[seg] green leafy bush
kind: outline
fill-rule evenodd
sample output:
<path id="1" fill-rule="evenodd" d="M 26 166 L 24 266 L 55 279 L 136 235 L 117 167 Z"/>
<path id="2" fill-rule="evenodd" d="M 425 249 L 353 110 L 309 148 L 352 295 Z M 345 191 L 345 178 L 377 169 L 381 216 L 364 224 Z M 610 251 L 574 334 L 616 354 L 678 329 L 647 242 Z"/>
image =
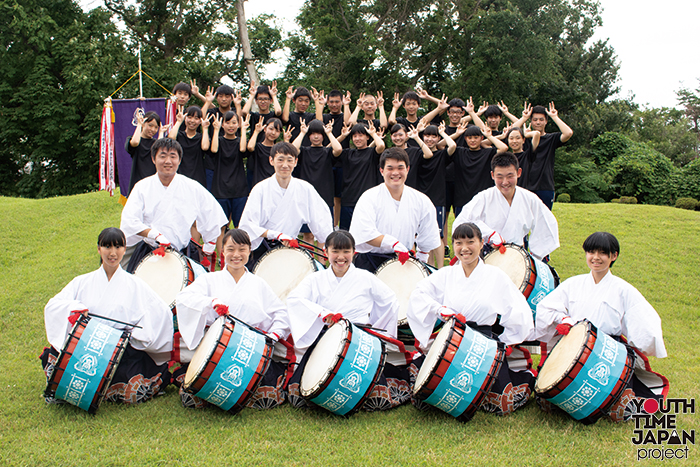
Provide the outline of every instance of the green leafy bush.
<path id="1" fill-rule="evenodd" d="M 557 196 L 557 202 L 562 203 L 570 203 L 571 201 L 571 197 L 570 195 L 566 193 L 563 193 Z"/>
<path id="2" fill-rule="evenodd" d="M 699 202 L 692 198 L 683 197 L 685 198 L 679 198 L 676 200 L 675 207 L 677 208 L 691 210 L 696 210 L 698 206 Z"/>
<path id="3" fill-rule="evenodd" d="M 620 196 L 619 202 L 622 204 L 638 204 L 638 201 L 636 197 L 630 196 L 622 196 L 621 198 Z"/>

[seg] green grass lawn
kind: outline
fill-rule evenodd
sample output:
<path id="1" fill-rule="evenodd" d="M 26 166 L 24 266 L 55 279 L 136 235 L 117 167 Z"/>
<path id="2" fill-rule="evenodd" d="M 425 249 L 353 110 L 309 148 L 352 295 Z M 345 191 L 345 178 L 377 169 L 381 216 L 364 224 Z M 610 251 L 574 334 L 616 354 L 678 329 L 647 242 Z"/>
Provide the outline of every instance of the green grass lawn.
<path id="1" fill-rule="evenodd" d="M 133 408 L 104 403 L 95 417 L 70 406 L 46 406 L 41 395 L 46 383 L 37 357 L 46 343 L 43 316 L 44 304 L 75 276 L 98 268 L 99 258 L 96 252 L 96 236 L 105 227 L 119 225 L 121 205 L 104 192 L 42 200 L 0 198 L 0 236 L 3 240 L 0 282 L 0 465 L 54 466 L 87 465 L 344 465 L 637 465 L 636 448 L 632 444 L 633 424 L 615 425 L 605 420 L 587 427 L 565 417 L 540 413 L 533 400 L 523 409 L 505 419 L 479 412 L 471 422 L 462 425 L 443 413 L 422 413 L 407 405 L 385 413 L 360 413 L 346 420 L 323 413 L 294 410 L 287 406 L 269 411 L 245 410 L 235 417 L 214 409 L 199 411 L 182 409 L 174 387 L 165 396 Z M 612 270 L 638 288 L 661 315 L 669 358 L 651 359 L 653 368 L 670 378 L 671 397 L 696 398 L 700 395 L 700 366 L 697 350 L 700 346 L 700 297 L 698 291 L 700 213 L 667 207 L 611 204 L 591 205 L 555 204 L 562 247 L 552 254 L 552 262 L 562 279 L 587 272 L 581 244 L 588 234 L 601 229 L 614 233 L 621 242 L 621 256 Z M 700 430 L 697 414 L 678 416 L 678 428 Z M 692 446 L 686 465 L 700 465 L 700 451 Z"/>

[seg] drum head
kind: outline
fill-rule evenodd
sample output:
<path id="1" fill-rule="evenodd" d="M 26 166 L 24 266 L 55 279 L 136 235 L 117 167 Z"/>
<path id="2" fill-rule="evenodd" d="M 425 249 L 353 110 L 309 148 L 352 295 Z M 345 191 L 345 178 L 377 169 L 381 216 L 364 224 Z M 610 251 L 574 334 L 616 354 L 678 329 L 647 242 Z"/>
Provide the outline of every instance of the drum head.
<path id="1" fill-rule="evenodd" d="M 303 372 L 300 383 L 300 391 L 302 395 L 307 396 L 315 392 L 331 376 L 331 372 L 341 355 L 344 344 L 343 340 L 348 335 L 348 324 L 344 321 L 340 321 L 327 329 L 326 333 L 320 338 L 309 357 Z"/>
<path id="2" fill-rule="evenodd" d="M 163 300 L 167 304 L 172 308 L 175 304 L 176 295 L 188 284 L 189 275 L 186 260 L 180 253 L 171 250 L 165 252 L 165 256 L 162 257 L 151 253 L 144 257 L 134 272 L 134 275 L 145 281 Z"/>
<path id="3" fill-rule="evenodd" d="M 416 378 L 414 385 L 414 393 L 416 393 L 422 386 L 426 384 L 430 377 L 433 373 L 443 355 L 454 324 L 454 320 L 450 320 L 440 331 L 433 342 Z"/>
<path id="4" fill-rule="evenodd" d="M 209 328 L 196 349 L 186 373 L 184 383 L 185 386 L 190 386 L 202 372 L 210 359 L 221 336 L 226 322 L 227 317 L 223 316 L 218 318 Z"/>
<path id="5" fill-rule="evenodd" d="M 262 256 L 253 269 L 253 273 L 265 280 L 279 298 L 286 304 L 286 299 L 290 292 L 308 275 L 318 270 L 318 262 L 314 261 L 310 254 L 298 249 L 285 247 L 281 247 L 270 250 Z"/>
<path id="6" fill-rule="evenodd" d="M 383 282 L 395 293 L 400 306 L 398 317 L 399 324 L 404 324 L 407 320 L 407 310 L 410 296 L 418 283 L 429 275 L 429 273 L 422 263 L 412 258 L 402 265 L 398 259 L 392 259 L 385 262 L 376 270 L 375 274 Z"/>
<path id="7" fill-rule="evenodd" d="M 515 285 L 522 292 L 526 287 L 529 276 L 528 272 L 532 270 L 530 256 L 521 246 L 510 244 L 506 246 L 506 252 L 502 254 L 498 249 L 493 250 L 484 257 L 484 263 L 497 267 L 506 273 Z"/>
<path id="8" fill-rule="evenodd" d="M 547 358 L 540 372 L 536 382 L 536 392 L 546 392 L 556 385 L 567 375 L 578 359 L 585 344 L 588 339 L 588 322 L 582 321 L 573 326 L 567 335 L 563 336 L 560 341 L 556 344 Z"/>

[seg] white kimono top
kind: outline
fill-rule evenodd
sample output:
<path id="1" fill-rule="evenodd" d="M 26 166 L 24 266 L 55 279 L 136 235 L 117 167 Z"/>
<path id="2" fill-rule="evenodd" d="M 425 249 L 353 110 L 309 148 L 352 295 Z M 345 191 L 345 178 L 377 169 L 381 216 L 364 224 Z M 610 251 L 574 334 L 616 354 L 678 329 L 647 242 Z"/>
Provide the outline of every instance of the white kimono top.
<path id="1" fill-rule="evenodd" d="M 132 329 L 130 345 L 135 349 L 147 352 L 158 366 L 169 361 L 173 342 L 173 318 L 170 309 L 156 293 L 141 279 L 128 273 L 119 267 L 110 280 L 101 266 L 98 270 L 76 277 L 59 293 L 48 302 L 45 308 L 45 323 L 48 341 L 56 349 L 60 351 L 72 327 L 68 319 L 71 311 L 87 309 L 89 313 L 93 313 L 127 323 L 138 325 L 140 329 L 97 318 L 98 322 L 120 330 Z"/>
<path id="2" fill-rule="evenodd" d="M 478 325 L 489 326 L 495 323 L 497 315 L 501 315 L 500 324 L 505 328 L 499 339 L 507 345 L 517 344 L 531 339 L 534 332 L 532 312 L 525 298 L 506 274 L 496 267 L 485 264 L 479 258 L 479 263 L 468 278 L 461 265 L 448 266 L 441 269 L 420 281 L 410 297 L 407 315 L 409 326 L 423 349 L 427 350 L 429 339 L 443 306 L 456 313 L 460 313 L 469 321 L 474 322 Z"/>
<path id="3" fill-rule="evenodd" d="M 189 349 L 195 349 L 205 334 L 205 327 L 210 326 L 219 316 L 213 308 L 212 299 L 218 299 L 229 307 L 229 314 L 265 333 L 275 333 L 283 340 L 289 335 L 289 321 L 285 306 L 264 280 L 247 271 L 236 284 L 234 277 L 226 270 L 200 275 L 194 282 L 177 294 L 176 301 L 179 330 L 183 340 Z"/>
<path id="4" fill-rule="evenodd" d="M 600 330 L 612 336 L 624 335 L 630 344 L 646 355 L 662 358 L 667 356 L 662 334 L 661 320 L 656 311 L 637 289 L 622 279 L 615 276 L 609 271 L 597 285 L 591 273 L 572 277 L 562 283 L 537 304 L 536 323 L 536 339 L 548 343 L 554 338 L 557 326 L 566 315 L 577 321 L 586 318 Z"/>
<path id="5" fill-rule="evenodd" d="M 378 247 L 373 247 L 368 242 L 382 235 L 390 235 L 396 237 L 406 248 L 411 249 L 415 241 L 418 250 L 427 253 L 441 245 L 436 211 L 435 207 L 427 196 L 411 187 L 405 186 L 400 201 L 395 201 L 384 183 L 366 191 L 360 197 L 355 207 L 349 231 L 353 236 L 357 245 L 355 250 L 359 253 L 393 253 L 392 248 Z"/>
<path id="6" fill-rule="evenodd" d="M 544 204 L 537 195 L 521 187 L 517 187 L 511 205 L 496 187 L 492 187 L 478 193 L 470 202 L 465 205 L 453 224 L 453 232 L 461 223 L 474 222 L 480 229 L 485 240 L 495 231 L 501 235 L 506 242 L 514 243 L 523 247 L 523 238 L 529 234 L 529 247 L 531 254 L 540 260 L 559 247 L 558 226 L 557 220 L 552 213 Z"/>
<path id="7" fill-rule="evenodd" d="M 250 235 L 253 251 L 263 242 L 261 237 L 267 229 L 281 232 L 295 238 L 299 233 L 303 224 L 307 224 L 309 228 L 319 242 L 325 243 L 326 238 L 333 230 L 333 222 L 330 209 L 310 183 L 305 181 L 292 177 L 286 190 L 281 187 L 273 175 L 255 185 L 249 195 L 241 217 L 239 228 L 244 230 Z"/>
<path id="8" fill-rule="evenodd" d="M 374 275 L 351 264 L 345 275 L 338 279 L 330 268 L 316 272 L 306 277 L 290 294 L 287 299 L 289 310 L 292 336 L 296 347 L 300 349 L 306 349 L 314 342 L 323 327 L 322 317 L 328 314 L 341 313 L 343 317 L 356 324 L 364 324 L 387 331 L 382 333 L 394 338 L 397 334 L 397 327 L 399 304 L 393 291 Z"/>
<path id="9" fill-rule="evenodd" d="M 197 221 L 197 229 L 201 234 L 205 242 L 215 242 L 221 232 L 221 228 L 228 223 L 225 213 L 214 197 L 199 183 L 181 174 L 176 174 L 168 187 L 164 186 L 156 174 L 139 181 L 132 190 L 122 211 L 120 228 L 126 234 L 127 246 L 132 246 L 143 240 L 156 247 L 155 242 L 148 238 L 136 234 L 146 229 L 155 228 L 172 242 L 173 247 L 180 250 L 187 246 L 191 237 L 190 227 Z"/>

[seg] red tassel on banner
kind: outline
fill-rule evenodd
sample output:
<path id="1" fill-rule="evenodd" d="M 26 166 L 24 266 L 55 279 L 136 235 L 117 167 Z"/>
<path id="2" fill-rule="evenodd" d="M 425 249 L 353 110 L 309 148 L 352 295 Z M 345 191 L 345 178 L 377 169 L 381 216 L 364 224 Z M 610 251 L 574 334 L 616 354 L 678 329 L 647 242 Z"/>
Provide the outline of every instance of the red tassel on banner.
<path id="1" fill-rule="evenodd" d="M 112 100 L 108 97 L 105 101 L 102 116 L 100 138 L 100 161 L 99 168 L 100 190 L 108 190 L 112 197 L 115 186 L 115 165 L 114 142 L 114 130 L 112 106 Z"/>
<path id="2" fill-rule="evenodd" d="M 175 96 L 171 95 L 169 99 L 166 102 L 166 114 L 165 125 L 169 131 L 173 127 L 176 122 L 177 107 L 176 100 Z"/>

